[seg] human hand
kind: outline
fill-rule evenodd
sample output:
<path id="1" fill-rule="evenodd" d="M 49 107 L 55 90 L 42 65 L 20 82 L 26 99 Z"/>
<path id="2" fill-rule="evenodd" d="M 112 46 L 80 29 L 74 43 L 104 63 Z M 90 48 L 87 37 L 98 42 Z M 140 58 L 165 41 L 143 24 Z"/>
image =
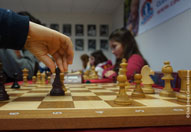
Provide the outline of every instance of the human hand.
<path id="1" fill-rule="evenodd" d="M 72 64 L 73 60 L 74 53 L 73 50 L 73 46 L 71 41 L 69 37 L 58 32 L 40 25 L 30 22 L 28 37 L 26 42 L 25 47 L 27 49 L 32 53 L 41 61 L 47 66 L 50 68 L 51 72 L 55 72 L 56 65 L 55 64 L 48 54 L 52 56 L 54 59 L 61 72 L 67 71 L 68 67 L 68 64 Z"/>
<path id="2" fill-rule="evenodd" d="M 106 72 L 104 76 L 107 78 L 108 78 L 114 74 L 115 74 L 115 71 L 111 70 L 110 70 Z"/>

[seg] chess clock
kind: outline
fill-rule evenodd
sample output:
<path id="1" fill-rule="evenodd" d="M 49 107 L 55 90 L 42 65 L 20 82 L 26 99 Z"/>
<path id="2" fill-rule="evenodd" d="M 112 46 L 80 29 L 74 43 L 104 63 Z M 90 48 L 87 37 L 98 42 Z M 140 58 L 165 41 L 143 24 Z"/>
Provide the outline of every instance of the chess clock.
<path id="1" fill-rule="evenodd" d="M 80 74 L 66 74 L 64 77 L 64 83 L 82 83 L 82 75 Z"/>

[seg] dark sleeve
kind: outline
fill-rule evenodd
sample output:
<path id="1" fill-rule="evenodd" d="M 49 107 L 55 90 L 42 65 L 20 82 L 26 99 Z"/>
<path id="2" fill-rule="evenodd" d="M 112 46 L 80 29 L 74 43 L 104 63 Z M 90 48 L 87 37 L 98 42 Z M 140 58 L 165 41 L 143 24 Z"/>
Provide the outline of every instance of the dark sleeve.
<path id="1" fill-rule="evenodd" d="M 18 15 L 18 14 L 10 10 L 0 8 L 0 48 L 6 48 L 18 50 L 23 48 L 26 40 L 27 38 L 29 27 L 29 18 L 25 16 Z"/>

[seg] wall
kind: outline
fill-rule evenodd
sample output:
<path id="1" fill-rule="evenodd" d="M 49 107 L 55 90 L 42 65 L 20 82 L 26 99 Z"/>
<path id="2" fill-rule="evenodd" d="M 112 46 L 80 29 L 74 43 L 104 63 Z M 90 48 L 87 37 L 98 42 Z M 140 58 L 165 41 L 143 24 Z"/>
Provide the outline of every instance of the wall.
<path id="1" fill-rule="evenodd" d="M 124 23 L 124 18 L 123 20 L 124 16 L 124 9 L 123 11 L 124 7 L 124 1 L 122 1 L 118 9 L 117 8 L 113 15 L 112 20 L 112 30 L 111 28 L 112 31 L 119 28 L 123 27 Z M 114 65 L 116 57 L 112 54 L 111 55 L 111 59 Z"/>
<path id="2" fill-rule="evenodd" d="M 100 24 L 108 24 L 109 26 L 109 32 L 111 32 L 112 23 L 112 19 L 111 15 L 95 15 L 79 14 L 57 14 L 56 16 L 49 14 L 34 14 L 34 16 L 36 16 L 38 18 L 49 27 L 51 23 L 58 23 L 60 31 L 62 32 L 62 24 L 72 24 L 72 33 L 71 38 L 74 45 L 75 45 L 75 39 L 80 38 L 84 39 L 84 43 L 85 49 L 82 53 L 82 51 L 75 51 L 75 47 L 74 49 L 75 53 L 73 64 L 69 66 L 69 71 L 74 70 L 81 70 L 82 68 L 82 64 L 80 58 L 81 55 L 85 53 L 89 54 L 93 51 L 88 51 L 87 49 L 88 45 L 87 43 L 88 39 L 96 39 L 96 48 L 99 49 L 100 49 L 100 42 L 99 44 L 100 39 L 108 39 L 108 37 L 100 37 L 99 34 L 99 28 Z M 89 24 L 96 24 L 97 32 L 97 33 L 96 37 L 91 37 L 87 36 L 87 25 Z M 84 26 L 84 36 L 82 37 L 76 37 L 75 34 L 75 24 L 83 24 Z M 111 53 L 110 48 L 108 51 L 104 51 L 104 53 L 109 59 L 111 55 Z"/>
<path id="3" fill-rule="evenodd" d="M 161 24 L 154 28 L 136 37 L 137 41 L 139 44 L 140 49 L 144 56 L 148 61 L 152 69 L 156 71 L 161 71 L 162 66 L 164 61 L 170 61 L 171 64 L 175 72 L 181 69 L 191 69 L 191 9 L 188 10 Z"/>
<path id="4" fill-rule="evenodd" d="M 189 9 L 182 13 L 157 26 L 137 36 L 136 39 L 140 49 L 143 55 L 149 63 L 151 67 L 154 71 L 161 71 L 162 66 L 164 61 L 170 61 L 171 64 L 175 72 L 181 69 L 190 69 L 191 71 L 191 9 Z M 123 25 L 123 8 L 122 4 L 121 7 L 116 11 L 116 15 L 113 19 L 113 27 L 116 27 L 113 30 L 116 28 L 122 27 Z M 112 57 L 113 62 L 115 59 L 115 57 Z"/>

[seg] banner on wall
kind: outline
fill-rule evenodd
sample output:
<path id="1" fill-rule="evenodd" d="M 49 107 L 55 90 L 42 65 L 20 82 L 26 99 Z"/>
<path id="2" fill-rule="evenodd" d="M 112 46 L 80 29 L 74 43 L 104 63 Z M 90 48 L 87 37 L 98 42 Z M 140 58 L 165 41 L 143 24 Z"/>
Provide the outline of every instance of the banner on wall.
<path id="1" fill-rule="evenodd" d="M 169 19 L 186 10 L 187 9 L 191 8 L 191 1 L 189 0 L 140 0 L 139 11 L 139 30 L 138 34 L 142 33 L 156 26 Z"/>
<path id="2" fill-rule="evenodd" d="M 144 32 L 158 25 L 175 16 L 188 9 L 191 8 L 191 0 L 125 0 L 124 17 L 124 26 L 131 31 L 134 36 L 135 36 Z"/>

